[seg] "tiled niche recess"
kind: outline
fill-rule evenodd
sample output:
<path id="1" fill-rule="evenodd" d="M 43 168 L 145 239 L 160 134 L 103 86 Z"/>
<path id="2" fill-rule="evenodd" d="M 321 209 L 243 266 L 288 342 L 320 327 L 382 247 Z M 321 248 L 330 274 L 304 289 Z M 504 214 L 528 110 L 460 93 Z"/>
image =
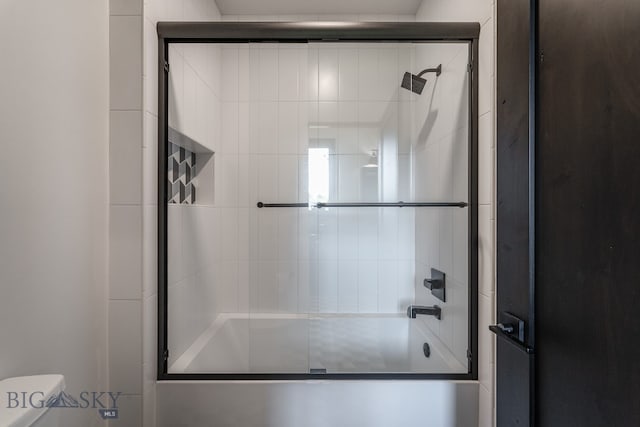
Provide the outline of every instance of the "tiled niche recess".
<path id="1" fill-rule="evenodd" d="M 196 172 L 196 153 L 190 151 L 169 141 L 168 151 L 169 155 L 168 164 L 168 199 L 170 204 L 195 204 L 196 200 L 196 186 L 194 180 Z"/>
<path id="2" fill-rule="evenodd" d="M 167 193 L 169 204 L 198 205 L 210 205 L 213 201 L 214 157 L 213 151 L 182 133 L 170 127 L 168 134 L 168 169 L 167 174 L 168 182 Z"/>

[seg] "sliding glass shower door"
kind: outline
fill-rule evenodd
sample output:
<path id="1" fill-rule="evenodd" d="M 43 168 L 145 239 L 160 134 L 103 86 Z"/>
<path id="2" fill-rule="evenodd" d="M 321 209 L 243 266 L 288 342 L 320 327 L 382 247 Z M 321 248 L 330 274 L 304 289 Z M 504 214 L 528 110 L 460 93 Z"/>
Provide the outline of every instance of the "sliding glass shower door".
<path id="1" fill-rule="evenodd" d="M 167 198 L 168 373 L 305 375 L 354 374 L 468 373 L 470 236 L 469 187 L 470 103 L 469 46 L 465 43 L 311 43 L 171 44 L 169 50 Z"/>

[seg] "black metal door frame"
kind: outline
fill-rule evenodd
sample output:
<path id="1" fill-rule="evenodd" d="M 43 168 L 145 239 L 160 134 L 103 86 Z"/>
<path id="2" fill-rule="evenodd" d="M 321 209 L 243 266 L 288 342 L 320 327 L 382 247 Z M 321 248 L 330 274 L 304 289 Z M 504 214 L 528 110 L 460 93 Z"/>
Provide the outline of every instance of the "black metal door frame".
<path id="1" fill-rule="evenodd" d="M 294 380 L 327 379 L 350 380 L 358 379 L 411 380 L 423 379 L 444 380 L 478 380 L 478 200 L 477 195 L 478 165 L 478 44 L 480 25 L 476 23 L 321 23 L 297 22 L 293 23 L 171 22 L 161 22 L 157 24 L 158 40 L 158 191 L 158 331 L 157 380 Z M 280 374 L 240 373 L 211 374 L 203 373 L 168 373 L 167 226 L 168 75 L 169 71 L 168 53 L 169 43 L 246 43 L 251 42 L 284 42 L 289 43 L 328 42 L 449 42 L 467 43 L 470 67 L 469 92 L 469 107 L 468 205 L 469 319 L 469 371 L 463 374 L 377 373 Z"/>
<path id="2" fill-rule="evenodd" d="M 535 284 L 536 263 L 535 256 L 536 215 L 535 206 L 537 63 L 537 0 L 498 0 L 497 7 L 497 216 L 496 324 L 489 329 L 496 334 L 496 421 L 498 426 L 535 426 L 535 421 Z"/>

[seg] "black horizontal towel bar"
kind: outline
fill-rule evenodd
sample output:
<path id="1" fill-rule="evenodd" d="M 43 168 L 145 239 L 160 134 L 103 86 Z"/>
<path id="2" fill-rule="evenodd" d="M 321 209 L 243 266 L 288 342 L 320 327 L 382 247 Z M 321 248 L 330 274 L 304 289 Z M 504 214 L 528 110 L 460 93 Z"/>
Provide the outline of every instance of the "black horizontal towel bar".
<path id="1" fill-rule="evenodd" d="M 332 207 L 456 207 L 463 208 L 468 206 L 468 203 L 464 202 L 401 202 L 338 202 L 334 203 L 330 202 L 319 202 L 314 205 L 311 205 L 311 207 L 321 208 Z M 309 207 L 309 203 L 269 203 L 257 202 L 257 208 L 271 208 L 294 207 Z"/>

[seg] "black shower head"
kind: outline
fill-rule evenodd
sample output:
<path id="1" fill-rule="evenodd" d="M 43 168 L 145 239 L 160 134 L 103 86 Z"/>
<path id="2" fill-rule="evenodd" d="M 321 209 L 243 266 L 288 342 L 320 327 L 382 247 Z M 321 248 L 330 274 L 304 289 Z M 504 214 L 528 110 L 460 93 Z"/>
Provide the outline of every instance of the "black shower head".
<path id="1" fill-rule="evenodd" d="M 441 64 L 436 68 L 422 70 L 417 76 L 408 72 L 405 72 L 402 80 L 401 87 L 411 91 L 419 95 L 421 94 L 427 81 L 421 76 L 429 72 L 435 72 L 438 77 L 441 73 Z"/>
<path id="2" fill-rule="evenodd" d="M 426 84 L 427 80 L 412 74 L 408 72 L 405 72 L 400 86 L 417 94 L 421 94 Z"/>

